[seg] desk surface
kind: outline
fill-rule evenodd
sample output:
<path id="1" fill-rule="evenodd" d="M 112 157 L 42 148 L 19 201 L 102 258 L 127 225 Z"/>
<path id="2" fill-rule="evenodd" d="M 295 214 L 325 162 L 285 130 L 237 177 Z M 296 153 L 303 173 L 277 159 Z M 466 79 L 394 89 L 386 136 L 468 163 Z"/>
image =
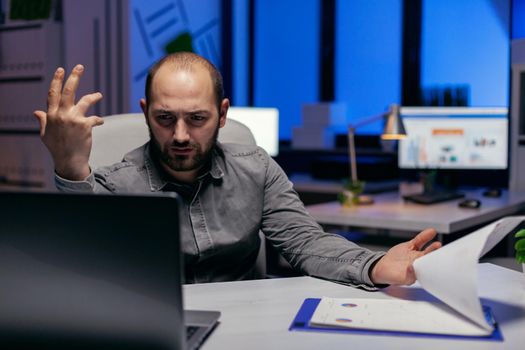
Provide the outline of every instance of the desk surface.
<path id="1" fill-rule="evenodd" d="M 410 287 L 390 287 L 378 292 L 369 292 L 318 279 L 307 277 L 189 285 L 184 286 L 185 308 L 217 310 L 222 312 L 220 324 L 203 346 L 203 350 L 224 349 L 349 349 L 477 349 L 523 349 L 525 323 L 525 276 L 521 273 L 489 264 L 480 264 L 478 276 L 479 294 L 484 303 L 491 307 L 502 331 L 504 342 L 492 342 L 473 340 L 466 340 L 354 334 L 329 334 L 313 332 L 290 332 L 288 329 L 303 300 L 310 297 L 319 298 L 323 296 L 338 297 L 381 298 L 397 297 L 420 300 L 429 298 L 428 294 L 416 284 Z"/>
<path id="2" fill-rule="evenodd" d="M 371 205 L 363 205 L 352 208 L 344 208 L 337 202 L 326 203 L 307 206 L 306 209 L 319 224 L 349 226 L 382 229 L 412 231 L 420 231 L 431 226 L 441 234 L 453 233 L 495 220 L 501 217 L 514 214 L 525 208 L 525 193 L 503 191 L 502 196 L 498 198 L 491 198 L 482 196 L 482 189 L 473 191 L 461 191 L 466 194 L 466 198 L 472 198 L 479 199 L 482 203 L 481 207 L 477 209 L 459 208 L 458 204 L 462 199 L 453 200 L 430 205 L 422 205 L 406 201 L 396 192 L 383 193 L 373 196 L 375 203 Z"/>

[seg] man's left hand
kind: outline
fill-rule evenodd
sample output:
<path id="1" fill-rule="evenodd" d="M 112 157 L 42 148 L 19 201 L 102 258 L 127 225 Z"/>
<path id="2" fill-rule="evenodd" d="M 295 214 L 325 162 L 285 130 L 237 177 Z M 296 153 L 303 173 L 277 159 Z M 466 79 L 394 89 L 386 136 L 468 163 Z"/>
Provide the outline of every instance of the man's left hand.
<path id="1" fill-rule="evenodd" d="M 416 277 L 413 265 L 414 260 L 441 247 L 441 242 L 434 242 L 423 249 L 437 234 L 435 229 L 430 228 L 422 231 L 411 240 L 397 245 L 391 248 L 374 266 L 370 274 L 370 278 L 374 284 L 383 284 L 406 285 L 412 284 L 416 281 Z"/>

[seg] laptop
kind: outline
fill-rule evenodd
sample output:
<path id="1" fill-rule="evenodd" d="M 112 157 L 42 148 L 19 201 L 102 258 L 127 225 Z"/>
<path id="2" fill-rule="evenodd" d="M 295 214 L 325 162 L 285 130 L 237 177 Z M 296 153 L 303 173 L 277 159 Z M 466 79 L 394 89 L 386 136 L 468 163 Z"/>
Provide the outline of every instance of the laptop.
<path id="1" fill-rule="evenodd" d="M 176 195 L 113 195 L 0 192 L 0 348 L 47 348 L 176 349 L 197 349 L 218 323 L 220 311 L 183 311 L 182 292 L 183 272 L 179 233 L 179 201 Z"/>

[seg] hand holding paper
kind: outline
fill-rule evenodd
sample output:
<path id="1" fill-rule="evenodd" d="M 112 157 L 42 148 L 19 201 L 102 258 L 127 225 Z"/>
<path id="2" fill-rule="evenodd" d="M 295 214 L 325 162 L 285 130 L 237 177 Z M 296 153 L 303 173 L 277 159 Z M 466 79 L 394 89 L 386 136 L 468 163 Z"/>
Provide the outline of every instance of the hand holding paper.
<path id="1" fill-rule="evenodd" d="M 373 268 L 370 275 L 372 282 L 376 284 L 382 284 L 409 285 L 415 282 L 416 276 L 413 267 L 414 260 L 419 258 L 441 247 L 441 242 L 434 242 L 423 250 L 422 249 L 436 236 L 436 230 L 429 228 L 416 235 L 412 240 L 397 245 L 388 250 L 387 254 L 380 259 Z"/>

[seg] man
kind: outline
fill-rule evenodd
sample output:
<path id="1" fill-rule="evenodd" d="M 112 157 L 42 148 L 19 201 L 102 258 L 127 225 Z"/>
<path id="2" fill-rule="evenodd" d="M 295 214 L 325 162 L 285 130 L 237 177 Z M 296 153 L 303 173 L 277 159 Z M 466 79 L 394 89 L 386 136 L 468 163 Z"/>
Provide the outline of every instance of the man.
<path id="1" fill-rule="evenodd" d="M 64 191 L 85 191 L 118 193 L 172 191 L 179 193 L 183 200 L 180 218 L 182 247 L 185 258 L 187 283 L 244 279 L 251 277 L 259 245 L 258 231 L 262 230 L 268 239 L 295 268 L 306 274 L 372 289 L 376 284 L 411 284 L 416 280 L 412 265 L 414 259 L 438 248 L 440 244 L 436 241 L 424 249 L 437 233 L 432 229 L 424 230 L 412 240 L 394 247 L 385 254 L 371 252 L 335 235 L 324 233 L 319 226 L 308 214 L 282 169 L 260 147 L 217 143 L 218 130 L 225 125 L 229 102 L 223 95 L 222 78 L 214 66 L 204 58 L 191 53 L 177 53 L 165 57 L 152 67 L 147 78 L 145 96 L 140 102 L 151 136 L 150 142 L 126 155 L 121 163 L 91 171 L 88 162 L 91 146 L 91 128 L 103 124 L 103 119 L 97 116 L 85 117 L 88 108 L 103 98 L 99 92 L 84 96 L 75 105 L 75 94 L 84 68 L 77 64 L 63 86 L 64 70 L 58 67 L 50 86 L 47 111 L 34 111 L 39 121 L 41 138 L 54 159 L 57 187 Z M 151 218 L 151 220 L 168 220 L 171 218 Z"/>

